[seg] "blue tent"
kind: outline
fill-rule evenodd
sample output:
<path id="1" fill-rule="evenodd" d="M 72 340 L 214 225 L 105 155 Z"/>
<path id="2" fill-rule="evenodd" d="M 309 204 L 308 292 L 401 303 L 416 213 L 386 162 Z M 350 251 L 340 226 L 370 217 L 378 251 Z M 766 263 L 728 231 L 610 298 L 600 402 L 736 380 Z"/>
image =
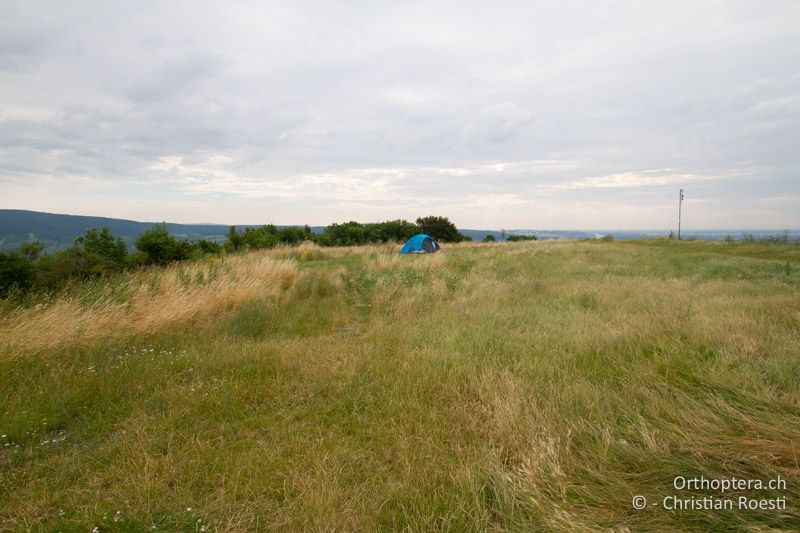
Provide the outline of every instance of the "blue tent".
<path id="1" fill-rule="evenodd" d="M 399 252 L 403 254 L 416 253 L 434 253 L 440 250 L 438 243 L 431 236 L 424 234 L 417 234 L 410 238 Z"/>

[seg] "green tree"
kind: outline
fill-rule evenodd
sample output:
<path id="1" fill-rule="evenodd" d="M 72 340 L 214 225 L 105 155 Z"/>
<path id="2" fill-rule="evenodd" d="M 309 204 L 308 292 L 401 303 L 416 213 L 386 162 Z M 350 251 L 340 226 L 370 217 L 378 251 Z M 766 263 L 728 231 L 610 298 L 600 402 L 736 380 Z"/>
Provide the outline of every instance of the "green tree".
<path id="1" fill-rule="evenodd" d="M 122 238 L 118 237 L 114 238 L 111 234 L 109 228 L 104 227 L 98 232 L 95 228 L 88 229 L 84 236 L 76 238 L 74 246 L 79 253 L 85 257 L 94 265 L 100 265 L 101 270 L 121 270 L 125 263 L 126 258 L 128 254 L 127 248 Z"/>
<path id="2" fill-rule="evenodd" d="M 270 248 L 280 243 L 276 226 L 270 224 L 256 228 L 245 228 L 242 238 L 242 243 L 245 248 L 256 249 Z"/>
<path id="3" fill-rule="evenodd" d="M 226 240 L 224 246 L 226 250 L 231 251 L 236 251 L 241 249 L 243 245 L 242 239 L 240 234 L 237 230 L 235 226 L 230 226 L 228 232 L 226 236 Z"/>
<path id="4" fill-rule="evenodd" d="M 255 249 L 270 248 L 277 245 L 284 244 L 297 244 L 304 241 L 313 240 L 313 236 L 310 227 L 306 225 L 301 227 L 297 226 L 290 226 L 279 228 L 272 224 L 268 224 L 257 228 L 246 227 L 242 233 L 238 232 L 235 227 L 231 227 L 228 232 L 226 239 L 225 248 L 230 251 L 236 251 L 244 248 Z"/>
<path id="5" fill-rule="evenodd" d="M 35 262 L 41 257 L 44 250 L 44 244 L 39 241 L 30 242 L 21 244 L 15 251 L 16 254 L 26 258 L 31 262 Z"/>
<path id="6" fill-rule="evenodd" d="M 166 228 L 166 224 L 163 222 L 154 224 L 151 228 L 145 231 L 139 236 L 135 242 L 136 248 L 143 253 L 143 262 L 146 264 L 156 264 L 163 265 L 175 261 L 184 260 L 188 258 L 191 250 L 191 246 L 188 242 L 177 239 L 170 235 Z"/>
<path id="7" fill-rule="evenodd" d="M 435 216 L 419 217 L 416 221 L 422 232 L 429 235 L 440 241 L 451 242 L 460 242 L 465 240 L 465 236 L 461 234 L 456 227 L 447 217 Z"/>
<path id="8" fill-rule="evenodd" d="M 126 245 L 121 238 L 112 236 L 108 228 L 104 227 L 99 231 L 94 228 L 88 229 L 84 235 L 76 238 L 73 245 L 66 249 L 56 252 L 53 256 L 45 255 L 39 258 L 36 262 L 37 273 L 36 278 L 36 284 L 42 288 L 55 291 L 71 279 L 86 279 L 122 271 L 127 265 L 128 253 Z M 37 258 L 40 252 L 32 249 L 28 252 Z"/>
<path id="9" fill-rule="evenodd" d="M 509 235 L 506 240 L 510 242 L 521 241 L 534 240 L 538 240 L 538 237 L 534 235 Z"/>
<path id="10" fill-rule="evenodd" d="M 190 258 L 195 259 L 199 259 L 211 255 L 218 255 L 223 251 L 223 246 L 218 243 L 204 239 L 200 239 L 192 243 L 191 246 Z"/>
<path id="11" fill-rule="evenodd" d="M 366 242 L 365 228 L 362 224 L 353 221 L 340 224 L 335 223 L 326 227 L 323 233 L 319 238 L 319 243 L 324 245 L 333 246 L 349 246 L 362 244 Z"/>
<path id="12" fill-rule="evenodd" d="M 0 298 L 5 298 L 13 294 L 17 291 L 27 291 L 32 287 L 35 279 L 35 270 L 33 262 L 22 253 L 17 251 L 9 253 L 0 253 Z"/>
<path id="13" fill-rule="evenodd" d="M 301 226 L 288 226 L 276 229 L 275 234 L 280 244 L 292 244 L 290 245 L 298 244 L 304 241 L 312 240 L 312 233 L 310 228 L 308 225 Z"/>
<path id="14" fill-rule="evenodd" d="M 496 238 L 491 234 L 487 234 L 482 240 L 482 242 L 495 242 L 496 240 Z"/>
<path id="15" fill-rule="evenodd" d="M 399 219 L 377 223 L 364 224 L 365 242 L 386 242 L 390 241 L 403 242 L 419 232 L 419 228 L 414 224 L 406 220 Z"/>

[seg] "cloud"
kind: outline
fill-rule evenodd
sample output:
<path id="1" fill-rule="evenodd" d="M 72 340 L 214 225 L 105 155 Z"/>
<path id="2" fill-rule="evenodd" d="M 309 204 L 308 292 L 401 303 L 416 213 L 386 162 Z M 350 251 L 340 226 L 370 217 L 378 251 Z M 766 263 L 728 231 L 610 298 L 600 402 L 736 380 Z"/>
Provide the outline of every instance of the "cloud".
<path id="1" fill-rule="evenodd" d="M 535 124 L 535 117 L 533 113 L 513 102 L 505 102 L 482 109 L 475 118 L 469 121 L 462 133 L 462 137 L 471 144 L 484 145 L 488 143 L 498 144 L 506 142 L 516 137 L 523 136 L 530 131 Z"/>
<path id="2" fill-rule="evenodd" d="M 359 6 L 305 2 L 235 3 L 109 3 L 88 1 L 73 5 L 8 1 L 0 30 L 0 193 L 27 181 L 30 195 L 4 194 L 4 207 L 44 208 L 91 214 L 100 210 L 96 189 L 104 189 L 102 201 L 125 205 L 118 215 L 137 218 L 136 201 L 166 209 L 156 218 L 232 222 L 323 223 L 359 217 L 418 216 L 417 209 L 444 209 L 463 225 L 565 227 L 585 216 L 603 227 L 650 226 L 671 222 L 647 217 L 672 201 L 674 187 L 691 186 L 696 198 L 725 198 L 728 203 L 709 203 L 706 221 L 720 223 L 742 198 L 797 198 L 800 136 L 800 6 L 777 2 L 768 9 L 746 2 L 636 5 L 550 2 L 483 4 L 373 2 Z M 770 220 L 798 227 L 800 207 L 790 201 L 769 203 Z M 51 185 L 61 180 L 74 184 L 54 192 Z"/>
<path id="3" fill-rule="evenodd" d="M 625 172 L 600 176 L 595 176 L 573 181 L 567 181 L 556 184 L 550 188 L 557 190 L 620 188 L 636 188 L 672 185 L 686 185 L 695 182 L 731 179 L 731 175 L 700 175 L 669 172 L 672 169 L 654 169 L 637 172 Z"/>

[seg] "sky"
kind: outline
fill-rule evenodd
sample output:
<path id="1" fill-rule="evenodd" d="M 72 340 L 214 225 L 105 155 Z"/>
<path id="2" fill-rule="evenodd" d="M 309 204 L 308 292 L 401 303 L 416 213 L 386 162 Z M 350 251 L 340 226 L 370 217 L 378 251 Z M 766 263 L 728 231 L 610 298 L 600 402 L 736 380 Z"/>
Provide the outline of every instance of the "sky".
<path id="1" fill-rule="evenodd" d="M 0 1 L 0 208 L 191 223 L 323 225 L 351 220 L 366 222 L 442 214 L 464 229 L 671 229 L 677 226 L 678 191 L 685 188 L 684 229 L 800 228 L 800 1 L 543 2 L 219 1 Z"/>

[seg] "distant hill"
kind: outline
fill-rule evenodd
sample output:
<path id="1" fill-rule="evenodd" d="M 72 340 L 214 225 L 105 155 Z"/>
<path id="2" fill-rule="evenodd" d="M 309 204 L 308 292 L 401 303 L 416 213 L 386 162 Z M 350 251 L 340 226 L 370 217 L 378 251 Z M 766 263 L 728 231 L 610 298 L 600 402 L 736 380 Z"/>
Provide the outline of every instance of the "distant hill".
<path id="1" fill-rule="evenodd" d="M 24 210 L 0 209 L 0 252 L 17 248 L 21 243 L 39 240 L 45 244 L 46 251 L 50 252 L 70 246 L 76 238 L 91 228 L 108 227 L 112 234 L 121 237 L 132 249 L 135 239 L 155 223 L 102 217 L 56 214 Z M 610 235 L 619 240 L 659 237 L 667 237 L 669 230 L 608 230 L 598 231 L 507 229 L 505 235 L 535 235 L 540 239 L 582 239 Z M 174 236 L 192 241 L 204 239 L 220 242 L 224 241 L 229 226 L 220 224 L 188 224 L 166 223 L 167 230 Z M 784 230 L 688 230 L 683 232 L 685 237 L 706 240 L 720 240 L 729 235 L 740 240 L 747 233 L 759 238 L 770 235 L 782 235 Z M 493 235 L 497 240 L 501 240 L 501 231 L 492 230 L 459 229 L 461 233 L 479 242 L 487 235 Z M 791 229 L 788 233 L 792 240 L 800 239 L 800 231 Z M 323 232 L 324 226 L 314 226 L 310 229 L 316 233 Z M 237 228 L 256 227 L 261 225 L 237 225 Z"/>
<path id="2" fill-rule="evenodd" d="M 70 246 L 76 237 L 85 233 L 87 229 L 108 227 L 112 235 L 122 237 L 131 248 L 135 239 L 155 223 L 101 217 L 55 214 L 23 210 L 0 210 L 0 250 L 11 250 L 25 242 L 38 240 L 44 243 L 48 252 Z M 204 239 L 222 242 L 230 226 L 217 224 L 185 224 L 167 223 L 166 227 L 172 235 L 192 241 Z M 236 226 L 240 228 L 247 226 Z"/>

